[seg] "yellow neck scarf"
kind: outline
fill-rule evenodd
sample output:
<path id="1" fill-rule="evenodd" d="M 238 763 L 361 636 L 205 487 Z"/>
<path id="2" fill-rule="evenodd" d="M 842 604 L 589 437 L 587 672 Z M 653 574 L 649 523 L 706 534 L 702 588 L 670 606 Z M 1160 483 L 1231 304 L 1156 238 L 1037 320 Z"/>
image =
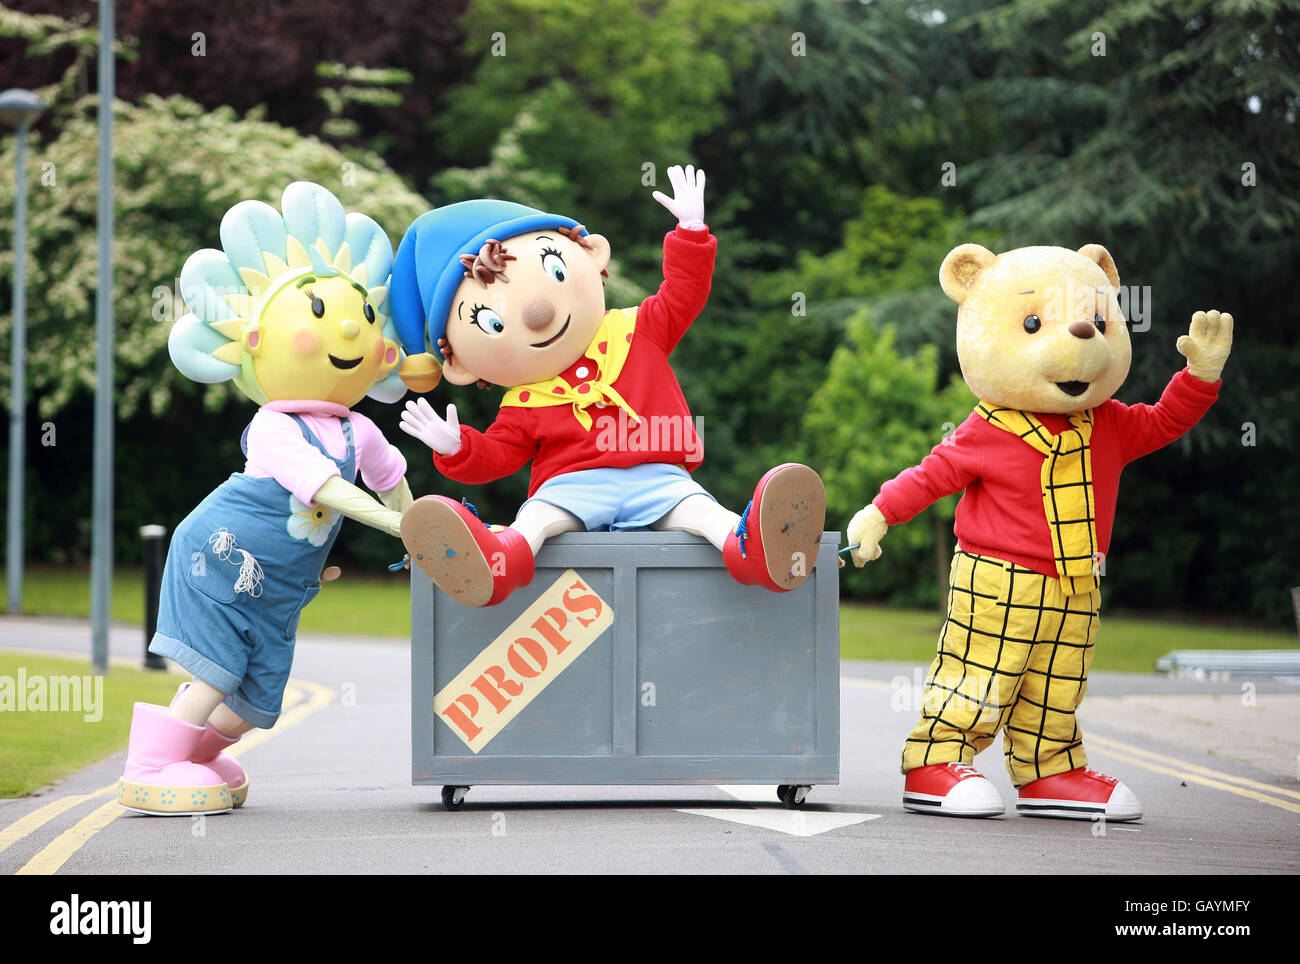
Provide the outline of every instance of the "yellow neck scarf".
<path id="1" fill-rule="evenodd" d="M 1030 413 L 1000 407 L 981 401 L 974 411 L 992 424 L 1015 435 L 1045 456 L 1041 471 L 1044 510 L 1051 533 L 1056 567 L 1066 596 L 1090 592 L 1098 587 L 1098 553 L 1090 446 L 1093 419 L 1091 410 L 1067 416 L 1072 428 L 1054 436 Z"/>
<path id="2" fill-rule="evenodd" d="M 592 420 L 586 409 L 593 404 L 613 404 L 627 411 L 630 418 L 639 421 L 640 417 L 611 385 L 619 376 L 629 352 L 636 321 L 637 307 L 608 310 L 585 355 L 594 360 L 600 374 L 600 380 L 593 379 L 572 387 L 561 376 L 510 389 L 503 398 L 500 406 L 541 407 L 571 404 L 575 418 L 584 429 L 591 430 Z"/>

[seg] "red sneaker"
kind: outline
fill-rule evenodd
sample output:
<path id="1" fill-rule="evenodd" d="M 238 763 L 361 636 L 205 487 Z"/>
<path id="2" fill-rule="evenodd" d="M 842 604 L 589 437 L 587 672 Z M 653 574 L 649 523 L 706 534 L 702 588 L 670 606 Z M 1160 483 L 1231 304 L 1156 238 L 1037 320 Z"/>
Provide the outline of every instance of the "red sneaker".
<path id="1" fill-rule="evenodd" d="M 729 535 L 723 550 L 724 563 L 729 572 L 739 583 L 759 586 L 783 593 L 797 588 L 810 574 L 815 563 L 825 519 L 825 490 L 819 475 L 808 466 L 787 462 L 770 470 L 760 480 L 736 530 Z"/>
<path id="2" fill-rule="evenodd" d="M 1017 811 L 1023 815 L 1088 820 L 1102 817 L 1110 821 L 1130 821 L 1142 818 L 1141 804 L 1131 790 L 1121 782 L 1089 767 L 1076 769 L 1033 781 L 1020 789 Z"/>
<path id="3" fill-rule="evenodd" d="M 402 540 L 411 558 L 440 589 L 461 603 L 476 607 L 494 605 L 504 600 L 514 590 L 530 583 L 534 572 L 534 560 L 531 548 L 522 534 L 508 527 L 490 526 L 480 520 L 472 507 L 435 494 L 418 499 L 404 512 L 401 522 Z"/>
<path id="4" fill-rule="evenodd" d="M 904 809 L 915 812 L 964 817 L 981 817 L 998 816 L 1005 812 L 1003 801 L 992 783 L 970 765 L 954 763 L 928 765 L 908 771 L 906 775 L 903 803 Z"/>

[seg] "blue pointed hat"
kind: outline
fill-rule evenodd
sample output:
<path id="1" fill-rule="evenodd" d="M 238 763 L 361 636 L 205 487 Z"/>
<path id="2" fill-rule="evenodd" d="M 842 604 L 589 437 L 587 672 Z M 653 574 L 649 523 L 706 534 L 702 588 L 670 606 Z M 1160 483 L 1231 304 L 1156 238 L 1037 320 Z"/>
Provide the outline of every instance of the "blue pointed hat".
<path id="1" fill-rule="evenodd" d="M 390 315 L 407 354 L 431 351 L 441 359 L 437 341 L 443 336 L 455 291 L 467 274 L 459 257 L 476 254 L 488 240 L 502 241 L 535 230 L 577 227 L 578 223 L 570 218 L 544 212 L 518 203 L 492 199 L 477 199 L 447 205 L 419 216 L 406 231 L 395 256 L 389 290 Z"/>

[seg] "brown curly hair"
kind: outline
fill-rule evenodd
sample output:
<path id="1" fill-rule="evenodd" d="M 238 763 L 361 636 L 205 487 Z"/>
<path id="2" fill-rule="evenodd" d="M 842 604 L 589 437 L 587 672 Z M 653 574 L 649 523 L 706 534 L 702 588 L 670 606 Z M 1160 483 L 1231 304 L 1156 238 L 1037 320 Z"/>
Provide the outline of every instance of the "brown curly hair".
<path id="1" fill-rule="evenodd" d="M 506 266 L 509 261 L 518 260 L 515 256 L 508 254 L 504 244 L 494 239 L 488 239 L 475 255 L 465 254 L 460 256 L 460 262 L 466 269 L 465 278 L 473 277 L 486 287 L 499 279 L 504 283 L 510 283 L 506 273 Z M 582 233 L 585 229 L 583 225 L 579 224 L 569 228 L 557 226 L 556 231 L 585 249 L 591 250 L 592 246 Z M 602 268 L 601 277 L 609 277 L 608 271 Z"/>

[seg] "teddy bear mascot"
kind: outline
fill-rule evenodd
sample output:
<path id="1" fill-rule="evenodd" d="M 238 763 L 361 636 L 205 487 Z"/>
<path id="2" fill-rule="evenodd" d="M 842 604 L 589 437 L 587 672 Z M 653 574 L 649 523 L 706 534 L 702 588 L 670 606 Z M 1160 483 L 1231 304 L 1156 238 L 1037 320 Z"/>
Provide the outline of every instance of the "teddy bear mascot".
<path id="1" fill-rule="evenodd" d="M 816 472 L 793 462 L 775 467 L 760 479 L 748 506 L 738 515 L 721 506 L 690 476 L 704 458 L 701 441 L 668 357 L 707 302 L 717 244 L 704 222 L 704 172 L 675 166 L 668 171 L 675 195 L 653 194 L 679 221 L 664 239 L 663 284 L 637 307 L 606 309 L 602 278 L 611 255 L 610 243 L 572 219 L 503 200 L 479 199 L 456 203 L 423 214 L 408 228 L 395 257 L 392 285 L 393 320 L 413 363 L 441 367 L 443 378 L 455 385 L 494 384 L 506 388 L 497 416 L 485 432 L 459 424 L 453 404 L 441 418 L 424 399 L 407 403 L 400 427 L 432 448 L 434 465 L 444 476 L 466 484 L 481 484 L 510 475 L 532 460 L 529 495 L 510 527 L 489 526 L 463 501 L 433 495 L 416 501 L 403 517 L 402 538 L 413 561 L 447 594 L 469 606 L 495 605 L 532 580 L 535 555 L 548 537 L 565 531 L 678 530 L 701 535 L 722 552 L 727 570 L 741 583 L 783 592 L 800 586 L 812 569 L 824 521 L 825 491 Z"/>
<path id="2" fill-rule="evenodd" d="M 171 658 L 193 675 L 167 707 L 136 702 L 118 801 L 132 811 L 166 815 L 225 812 L 245 802 L 250 779 L 228 749 L 250 728 L 272 728 L 280 712 L 301 610 L 320 590 L 324 562 L 345 516 L 399 536 L 401 511 L 411 502 L 404 459 L 367 417 L 349 410 L 365 396 L 395 403 L 403 394 L 400 347 L 385 313 L 393 247 L 376 222 L 359 213 L 346 214 L 333 194 L 316 184 L 296 182 L 284 189 L 280 211 L 260 201 L 244 201 L 229 209 L 219 226 L 222 249 L 203 249 L 190 256 L 180 273 L 180 293 L 190 310 L 173 325 L 167 345 L 173 362 L 188 378 L 204 383 L 229 381 L 260 406 L 244 433 L 245 466 L 208 495 L 174 530 L 163 575 L 157 626 L 149 651 Z M 353 485 L 358 474 L 380 501 Z"/>
<path id="3" fill-rule="evenodd" d="M 953 524 L 958 544 L 951 566 L 947 614 L 927 683 L 920 720 L 906 740 L 902 757 L 905 810 L 953 816 L 988 817 L 1005 812 L 997 789 L 970 764 L 1000 731 L 1021 815 L 1128 821 L 1142 817 L 1140 802 L 1126 785 L 1089 767 L 1075 713 L 1084 695 L 1098 624 L 1100 575 L 1113 524 L 1120 473 L 1126 464 L 1179 438 L 1196 424 L 1215 401 L 1232 339 L 1232 317 L 1219 311 L 1196 312 L 1176 346 L 1188 365 L 1172 378 L 1156 405 L 1127 405 L 1111 398 L 1128 374 L 1132 349 L 1117 295 L 1119 276 L 1111 255 L 1098 243 L 1074 251 L 1050 246 L 1025 247 L 997 255 L 976 244 L 962 244 L 948 254 L 939 270 L 942 290 L 959 305 L 956 336 L 962 377 L 980 401 L 971 415 L 916 466 L 883 484 L 875 500 L 852 518 L 847 533 L 857 566 L 879 557 L 887 527 L 905 522 L 944 496 L 963 491 Z"/>

